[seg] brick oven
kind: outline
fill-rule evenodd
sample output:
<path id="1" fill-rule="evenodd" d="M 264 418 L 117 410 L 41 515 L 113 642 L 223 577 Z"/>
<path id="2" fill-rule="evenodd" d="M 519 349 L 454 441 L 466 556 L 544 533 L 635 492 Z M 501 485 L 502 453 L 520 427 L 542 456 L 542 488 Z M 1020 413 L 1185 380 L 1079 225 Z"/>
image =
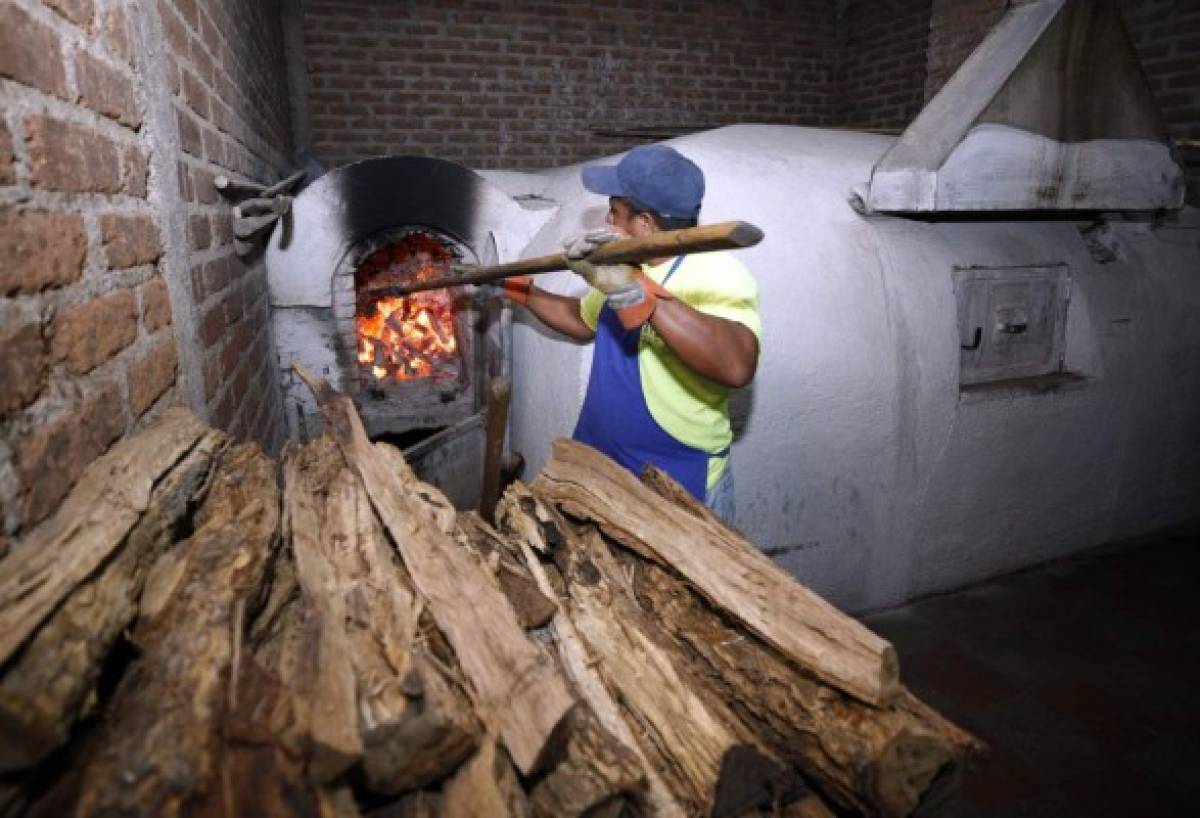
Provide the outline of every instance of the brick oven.
<path id="1" fill-rule="evenodd" d="M 290 369 L 296 361 L 327 377 L 336 388 L 352 396 L 371 436 L 402 446 L 419 474 L 442 487 L 458 504 L 473 505 L 478 488 L 483 442 L 482 414 L 488 380 L 508 373 L 510 318 L 506 307 L 485 291 L 455 288 L 423 292 L 404 297 L 380 297 L 376 291 L 389 285 L 447 275 L 455 264 L 492 263 L 514 255 L 527 242 L 532 226 L 527 210 L 481 176 L 452 162 L 414 157 L 382 157 L 331 170 L 303 191 L 270 237 L 266 256 L 272 320 L 290 438 L 306 440 L 319 433 L 322 419 L 310 395 Z"/>

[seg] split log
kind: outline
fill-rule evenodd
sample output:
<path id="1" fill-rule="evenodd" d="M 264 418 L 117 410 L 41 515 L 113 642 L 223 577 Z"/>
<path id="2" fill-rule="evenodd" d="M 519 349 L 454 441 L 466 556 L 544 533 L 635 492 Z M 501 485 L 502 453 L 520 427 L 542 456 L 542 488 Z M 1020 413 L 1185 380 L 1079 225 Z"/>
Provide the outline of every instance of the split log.
<path id="1" fill-rule="evenodd" d="M 457 818 L 531 818 L 531 812 L 525 795 L 512 764 L 504 750 L 493 737 L 487 737 L 476 752 L 442 788 L 442 815 Z"/>
<path id="2" fill-rule="evenodd" d="M 407 794 L 396 801 L 371 811 L 366 814 L 365 818 L 442 818 L 441 799 L 441 792 L 433 791 L 420 790 Z"/>
<path id="3" fill-rule="evenodd" d="M 560 666 L 600 727 L 622 748 L 631 754 L 632 769 L 626 774 L 639 782 L 636 799 L 648 814 L 657 818 L 683 818 L 684 808 L 667 787 L 661 776 L 642 751 L 618 702 L 601 677 L 596 664 L 566 611 L 555 602 L 556 612 L 549 625 L 551 638 Z M 552 564 L 543 564 L 538 554 L 548 557 L 553 550 L 563 544 L 565 524 L 561 517 L 532 495 L 522 483 L 514 482 L 506 491 L 497 508 L 497 518 L 502 528 L 520 548 L 522 557 L 540 592 L 554 601 L 566 594 L 562 579 Z M 534 810 L 546 805 L 546 815 L 554 814 L 553 807 L 561 807 L 579 798 L 559 794 L 560 784 L 550 775 L 533 790 Z M 570 781 L 566 786 L 573 791 L 579 784 Z M 569 808 L 559 814 L 573 815 Z M 619 793 L 620 788 L 613 785 L 612 790 Z"/>
<path id="4" fill-rule="evenodd" d="M 242 658 L 238 651 L 246 608 L 254 603 L 268 558 L 278 539 L 279 500 L 274 463 L 250 443 L 232 448 L 220 459 L 212 486 L 197 516 L 195 533 L 177 547 L 187 550 L 187 568 L 172 597 L 154 619 L 139 623 L 139 639 L 144 651 L 121 680 L 93 747 L 82 767 L 77 813 L 88 815 L 179 815 L 185 803 L 222 789 L 221 723 L 223 714 L 237 706 L 230 696 L 239 689 Z"/>
<path id="5" fill-rule="evenodd" d="M 135 615 L 142 586 L 150 564 L 173 543 L 180 524 L 194 499 L 200 497 L 215 454 L 226 443 L 224 434 L 210 429 L 153 487 L 145 510 L 111 557 L 93 575 L 79 584 L 10 662 L 0 680 L 0 772 L 30 767 L 65 742 L 75 721 L 89 714 L 96 701 L 95 686 L 106 656 Z M 94 525 L 97 517 L 106 514 L 107 508 L 88 509 L 90 519 L 79 526 Z"/>
<path id="6" fill-rule="evenodd" d="M 618 565 L 594 528 L 575 531 L 564 522 L 557 532 L 561 544 L 552 553 L 565 582 L 564 604 L 570 619 L 607 688 L 611 690 L 632 730 L 636 743 L 685 815 L 736 816 L 751 806 L 784 802 L 804 790 L 804 786 L 740 720 L 734 711 L 695 674 L 688 658 L 638 609 Z"/>
<path id="7" fill-rule="evenodd" d="M 289 211 L 292 203 L 292 197 L 284 195 L 267 198 L 256 197 L 242 201 L 232 209 L 232 215 L 235 219 L 266 215 L 281 216 Z"/>
<path id="8" fill-rule="evenodd" d="M 249 242 L 254 240 L 268 233 L 278 221 L 280 217 L 274 214 L 269 214 L 258 216 L 240 216 L 235 214 L 232 221 L 234 234 L 238 239 Z"/>
<path id="9" fill-rule="evenodd" d="M 73 588 L 94 572 L 116 550 L 149 507 L 155 483 L 192 450 L 208 428 L 188 410 L 173 409 L 141 434 L 117 443 L 112 450 L 89 465 L 57 514 L 36 530 L 4 560 L 4 575 L 0 579 L 0 667 L 7 662 Z"/>
<path id="10" fill-rule="evenodd" d="M 742 719 L 768 740 L 773 749 L 820 785 L 831 801 L 863 815 L 908 816 L 938 801 L 954 785 L 964 764 L 984 749 L 978 740 L 951 724 L 902 689 L 888 707 L 874 708 L 831 688 L 793 666 L 768 645 L 734 627 L 671 572 L 630 552 L 618 552 L 641 608 L 658 621 L 704 668 L 707 677 L 720 680 L 728 700 L 734 702 Z M 662 498 L 700 519 L 717 521 L 710 511 L 661 471 L 650 467 L 642 478 Z"/>
<path id="11" fill-rule="evenodd" d="M 361 738 L 358 744 L 368 785 L 377 792 L 393 794 L 435 782 L 452 772 L 476 747 L 481 729 L 464 692 L 456 658 L 441 644 L 442 640 L 429 616 L 422 616 L 424 603 L 412 590 L 410 579 L 395 558 L 357 476 L 350 471 L 332 438 L 324 437 L 290 455 L 285 468 L 287 498 L 328 494 L 319 520 L 309 520 L 310 535 L 301 535 L 292 519 L 291 532 L 300 580 L 310 606 L 324 611 L 323 630 L 338 630 L 337 640 L 344 643 L 353 682 L 349 719 Z M 327 671 L 317 662 L 317 676 Z"/>
<path id="12" fill-rule="evenodd" d="M 530 804 L 534 815 L 546 818 L 566 818 L 585 815 L 596 818 L 602 805 L 609 805 L 616 815 L 621 804 L 640 802 L 646 776 L 642 760 L 632 748 L 632 737 L 624 744 L 603 727 L 585 699 L 568 716 L 567 740 L 554 765 L 534 786 L 530 793 Z M 465 537 L 464 544 L 480 556 L 528 629 L 541 629 L 557 619 L 560 629 L 568 624 L 551 595 L 555 594 L 548 582 L 543 590 L 525 563 L 520 544 L 492 528 L 474 511 L 459 513 L 459 526 Z M 548 653 L 566 677 L 570 676 L 560 657 Z"/>
<path id="13" fill-rule="evenodd" d="M 478 513 L 472 511 L 458 514 L 458 526 L 464 536 L 464 544 L 476 553 L 490 570 L 491 575 L 512 605 L 523 627 L 527 630 L 537 629 L 549 623 L 558 609 L 556 603 L 539 589 L 536 581 L 531 575 L 518 548 L 509 543 L 481 518 Z"/>
<path id="14" fill-rule="evenodd" d="M 573 516 L 594 521 L 615 541 L 675 570 L 703 596 L 787 656 L 829 683 L 874 706 L 889 703 L 899 690 L 898 663 L 893 646 L 804 587 L 730 529 L 661 500 L 629 472 L 594 449 L 574 441 L 559 440 L 554 443 L 553 456 L 532 486 Z"/>
<path id="15" fill-rule="evenodd" d="M 510 604 L 492 582 L 476 558 L 459 545 L 453 537 L 427 524 L 428 492 L 407 491 L 404 480 L 388 467 L 386 456 L 369 443 L 352 401 L 297 364 L 294 369 L 312 390 L 326 420 L 346 458 L 363 483 L 374 507 L 390 534 L 414 583 L 455 653 L 472 688 L 477 712 L 502 740 L 519 770 L 527 776 L 536 770 L 574 701 L 560 676 L 525 635 Z"/>
<path id="16" fill-rule="evenodd" d="M 312 613 L 315 636 L 312 647 L 310 712 L 309 727 L 312 744 L 309 770 L 313 780 L 319 783 L 330 782 L 355 763 L 362 755 L 363 747 L 358 727 L 355 675 L 344 626 L 345 616 L 344 600 L 328 556 L 333 525 L 326 527 L 325 489 L 340 466 L 330 456 L 341 458 L 334 449 L 318 446 L 308 447 L 308 459 L 293 449 L 285 454 L 283 471 L 285 488 L 284 501 L 285 527 L 295 560 L 296 576 L 308 608 Z"/>

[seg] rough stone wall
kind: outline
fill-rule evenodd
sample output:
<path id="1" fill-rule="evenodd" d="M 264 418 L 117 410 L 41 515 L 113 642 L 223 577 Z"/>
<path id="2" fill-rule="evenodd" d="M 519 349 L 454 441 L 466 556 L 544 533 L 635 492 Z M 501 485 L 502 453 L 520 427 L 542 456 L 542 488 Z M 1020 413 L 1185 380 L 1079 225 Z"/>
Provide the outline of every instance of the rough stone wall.
<path id="1" fill-rule="evenodd" d="M 767 0 L 633 3 L 628 0 L 541 0 L 477 0 L 388 2 L 384 0 L 305 0 L 303 45 L 308 69 L 307 106 L 312 149 L 321 160 L 333 166 L 380 153 L 432 155 L 480 168 L 532 169 L 559 166 L 624 149 L 646 138 L 604 136 L 600 133 L 650 127 L 658 133 L 747 121 L 815 125 L 834 124 L 836 39 L 835 0 Z"/>
<path id="2" fill-rule="evenodd" d="M 1119 4 L 1139 57 L 1174 138 L 1181 143 L 1200 143 L 1200 3 L 1189 0 L 1121 0 Z M 932 0 L 925 95 L 927 100 L 936 93 L 1000 18 L 1008 6 L 1030 0 Z M 1200 146 L 1183 144 L 1183 154 L 1188 170 L 1189 202 L 1200 203 Z"/>
<path id="3" fill-rule="evenodd" d="M 261 265 L 245 268 L 229 263 L 228 209 L 212 195 L 210 173 L 228 167 L 238 176 L 275 179 L 288 149 L 286 91 L 239 86 L 276 65 L 275 55 L 250 51 L 251 40 L 280 51 L 278 39 L 270 37 L 270 5 L 181 0 L 175 5 L 112 0 L 6 0 L 0 4 L 0 257 L 0 508 L 0 546 L 50 515 L 91 460 L 173 404 L 182 402 L 226 428 L 274 447 L 280 440 L 282 419 L 277 387 L 266 365 L 269 355 Z M 264 25 L 254 30 L 241 21 L 251 4 Z M 203 311 L 222 305 L 222 327 Z M 196 340 L 205 326 L 212 343 L 201 349 Z M 193 281 L 201 279 L 204 294 L 197 298 Z M 177 64 L 188 71 L 167 74 Z"/>
<path id="4" fill-rule="evenodd" d="M 846 5 L 842 23 L 843 37 L 838 69 L 839 104 L 836 121 L 844 127 L 867 130 L 902 130 L 923 107 L 926 78 L 926 47 L 930 24 L 931 0 L 876 0 L 872 2 L 855 1 Z"/>

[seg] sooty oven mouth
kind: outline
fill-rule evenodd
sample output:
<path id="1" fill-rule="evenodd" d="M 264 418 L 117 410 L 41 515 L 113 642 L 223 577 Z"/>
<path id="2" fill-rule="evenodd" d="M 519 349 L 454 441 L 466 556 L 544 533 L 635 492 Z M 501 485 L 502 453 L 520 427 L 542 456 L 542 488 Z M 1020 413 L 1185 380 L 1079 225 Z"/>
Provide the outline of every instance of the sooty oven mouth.
<path id="1" fill-rule="evenodd" d="M 345 373 L 356 372 L 356 377 L 346 379 L 373 438 L 388 440 L 403 448 L 470 417 L 478 408 L 480 354 L 485 344 L 481 338 L 482 318 L 477 304 L 460 288 L 431 290 L 398 297 L 373 295 L 371 289 L 449 275 L 453 264 L 476 262 L 471 250 L 442 232 L 424 226 L 406 226 L 390 229 L 359 242 L 345 255 L 333 278 L 334 309 L 339 325 L 339 351 Z"/>

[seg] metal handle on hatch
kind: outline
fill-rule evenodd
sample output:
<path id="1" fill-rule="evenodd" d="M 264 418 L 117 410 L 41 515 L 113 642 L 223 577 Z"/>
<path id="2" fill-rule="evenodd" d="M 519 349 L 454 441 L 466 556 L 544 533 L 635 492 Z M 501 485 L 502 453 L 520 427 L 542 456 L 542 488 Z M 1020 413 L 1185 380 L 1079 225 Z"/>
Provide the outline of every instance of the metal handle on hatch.
<path id="1" fill-rule="evenodd" d="M 973 340 L 970 345 L 964 345 L 960 344 L 960 348 L 965 351 L 975 350 L 980 346 L 982 338 L 982 327 L 976 327 L 974 331 Z"/>

